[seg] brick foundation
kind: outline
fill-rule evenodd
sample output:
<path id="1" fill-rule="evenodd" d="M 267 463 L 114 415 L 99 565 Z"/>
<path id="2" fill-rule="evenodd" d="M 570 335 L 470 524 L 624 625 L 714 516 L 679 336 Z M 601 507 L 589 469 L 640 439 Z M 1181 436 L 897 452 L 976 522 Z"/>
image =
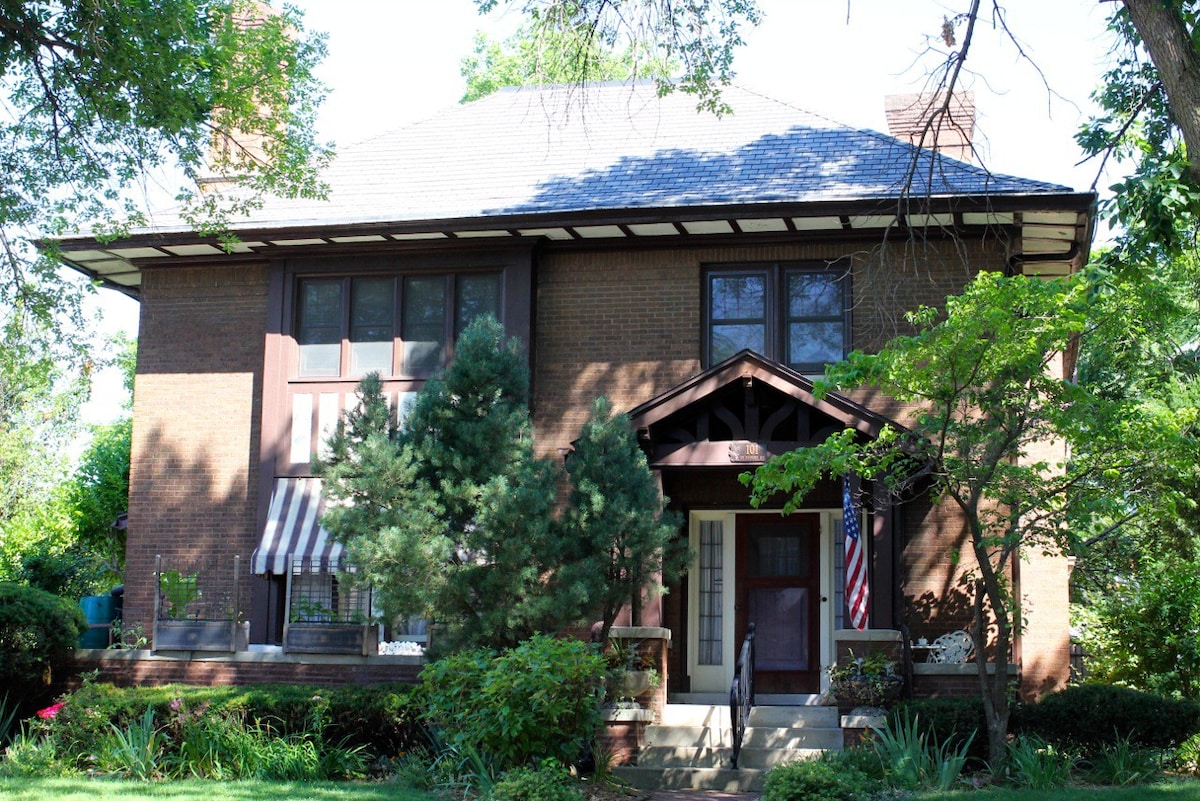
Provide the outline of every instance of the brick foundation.
<path id="1" fill-rule="evenodd" d="M 387 683 L 417 683 L 417 677 L 424 664 L 417 657 L 317 657 L 307 658 L 284 655 L 249 653 L 215 656 L 166 656 L 144 651 L 81 650 L 76 652 L 73 668 L 75 673 L 98 671 L 97 680 L 119 686 L 155 686 L 174 683 L 195 685 L 304 684 L 332 686 Z"/>

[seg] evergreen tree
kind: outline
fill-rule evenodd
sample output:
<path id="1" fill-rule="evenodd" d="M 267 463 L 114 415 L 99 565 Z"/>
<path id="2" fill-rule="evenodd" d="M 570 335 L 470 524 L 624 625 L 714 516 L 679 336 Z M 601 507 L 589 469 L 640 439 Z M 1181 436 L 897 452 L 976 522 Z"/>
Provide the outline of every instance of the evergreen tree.
<path id="1" fill-rule="evenodd" d="M 444 625 L 445 631 L 435 642 L 439 650 L 510 646 L 538 632 L 554 632 L 599 612 L 606 634 L 621 607 L 640 600 L 643 590 L 661 591 L 661 579 L 677 577 L 686 564 L 686 545 L 677 539 L 678 520 L 663 513 L 664 502 L 626 416 L 614 416 L 606 399 L 598 400 L 568 467 L 573 487 L 565 513 L 557 515 L 563 476 L 552 461 L 535 457 L 528 405 L 529 379 L 519 342 L 505 337 L 501 324 L 487 316 L 472 323 L 457 341 L 455 360 L 442 375 L 428 381 L 398 425 L 377 376 L 368 376 L 359 387 L 360 404 L 345 415 L 329 444 L 329 456 L 315 466 L 329 503 L 322 524 L 348 546 L 363 579 L 373 584 L 384 613 L 391 618 L 420 615 Z"/>
<path id="2" fill-rule="evenodd" d="M 585 587 L 602 619 L 601 641 L 605 641 L 619 611 L 630 603 L 638 623 L 643 590 L 655 594 L 663 592 L 663 581 L 672 581 L 685 571 L 689 556 L 685 541 L 678 539 L 680 521 L 676 515 L 664 512 L 665 503 L 627 415 L 613 415 L 610 402 L 601 396 L 595 403 L 567 465 L 572 487 L 564 524 L 576 556 L 567 572 L 575 579 L 566 583 Z"/>
<path id="3" fill-rule="evenodd" d="M 329 530 L 348 544 L 365 580 L 375 585 L 382 608 L 389 617 L 424 616 L 445 625 L 443 647 L 509 646 L 536 632 L 551 631 L 580 617 L 580 604 L 560 601 L 555 579 L 564 552 L 553 516 L 557 485 L 553 464 L 534 457 L 527 399 L 529 379 L 518 341 L 506 339 L 502 326 L 490 316 L 473 322 L 459 338 L 454 362 L 420 392 L 400 427 L 394 421 L 376 376 L 368 377 L 360 387 L 361 406 L 347 415 L 330 442 L 330 456 L 316 471 L 325 478 L 330 508 L 323 521 Z"/>

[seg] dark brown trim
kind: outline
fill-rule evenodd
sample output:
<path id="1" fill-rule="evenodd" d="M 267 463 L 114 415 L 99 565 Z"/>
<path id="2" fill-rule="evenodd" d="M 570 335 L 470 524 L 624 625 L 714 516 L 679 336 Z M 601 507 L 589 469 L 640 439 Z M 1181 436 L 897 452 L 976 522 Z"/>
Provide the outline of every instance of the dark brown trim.
<path id="1" fill-rule="evenodd" d="M 660 222 L 668 223 L 717 219 L 743 219 L 820 216 L 856 216 L 864 214 L 930 214 L 956 212 L 1070 211 L 1089 214 L 1096 199 L 1093 193 L 1032 193 L 1016 195 L 993 194 L 963 195 L 915 199 L 898 208 L 900 201 L 894 197 L 846 201 L 832 201 L 767 204 L 732 204 L 678 208 L 632 208 L 550 213 L 497 215 L 486 217 L 434 218 L 421 220 L 236 229 L 232 232 L 243 241 L 324 238 L 377 234 L 420 233 L 435 231 L 473 231 L 630 224 Z M 140 246 L 161 247 L 175 245 L 204 243 L 220 247 L 220 241 L 214 237 L 199 237 L 190 230 L 134 234 L 115 243 L 84 236 L 62 238 L 58 243 L 76 248 L 99 249 Z"/>
<path id="2" fill-rule="evenodd" d="M 635 430 L 649 427 L 671 415 L 707 397 L 728 384 L 748 378 L 762 382 L 828 415 L 842 424 L 854 428 L 867 436 L 876 436 L 886 424 L 899 428 L 898 424 L 836 393 L 827 393 L 823 399 L 817 400 L 813 393 L 813 382 L 801 374 L 749 351 L 742 351 L 724 362 L 705 371 L 629 411 L 629 415 Z"/>
<path id="3" fill-rule="evenodd" d="M 286 399 L 286 346 L 283 331 L 286 310 L 290 307 L 285 290 L 287 282 L 282 262 L 274 261 L 269 265 L 268 283 L 266 333 L 260 414 L 260 437 L 258 463 L 258 493 L 256 515 L 258 537 L 265 529 L 275 480 L 275 466 L 285 444 L 285 427 L 286 413 L 283 409 Z M 279 621 L 269 620 L 282 614 L 277 604 L 271 604 L 271 593 L 276 589 L 268 582 L 254 580 L 250 582 L 252 607 L 250 643 L 272 643 Z"/>

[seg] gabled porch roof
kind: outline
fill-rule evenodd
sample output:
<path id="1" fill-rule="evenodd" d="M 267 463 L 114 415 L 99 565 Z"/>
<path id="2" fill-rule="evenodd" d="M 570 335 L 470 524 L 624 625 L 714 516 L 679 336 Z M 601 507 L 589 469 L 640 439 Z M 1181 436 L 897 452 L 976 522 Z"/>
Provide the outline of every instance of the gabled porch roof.
<path id="1" fill-rule="evenodd" d="M 885 425 L 900 426 L 892 420 L 838 393 L 830 392 L 818 400 L 812 379 L 750 350 L 744 350 L 630 410 L 629 416 L 649 454 L 651 467 L 714 467 L 761 463 L 774 454 L 821 443 L 830 433 L 849 427 L 866 437 L 876 437 Z"/>

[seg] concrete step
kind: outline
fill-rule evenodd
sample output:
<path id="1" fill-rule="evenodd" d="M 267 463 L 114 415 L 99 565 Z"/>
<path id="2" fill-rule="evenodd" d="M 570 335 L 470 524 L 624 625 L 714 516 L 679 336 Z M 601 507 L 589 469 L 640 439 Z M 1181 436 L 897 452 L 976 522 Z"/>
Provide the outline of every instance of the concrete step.
<path id="1" fill-rule="evenodd" d="M 787 750 L 797 749 L 840 750 L 843 744 L 843 730 L 837 726 L 828 727 L 804 726 L 806 727 L 774 728 L 747 727 L 743 742 L 743 748 Z"/>
<path id="2" fill-rule="evenodd" d="M 806 727 L 829 728 L 837 728 L 839 724 L 838 709 L 832 706 L 756 706 L 751 709 L 747 727 L 762 728 L 802 728 Z"/>
<path id="3" fill-rule="evenodd" d="M 639 767 L 660 768 L 728 768 L 731 762 L 732 748 L 726 747 L 648 746 L 639 751 L 637 762 Z"/>
<path id="4" fill-rule="evenodd" d="M 765 771 L 748 769 L 733 770 L 726 768 L 657 768 L 621 766 L 613 769 L 617 778 L 639 789 L 656 790 L 703 790 L 725 792 L 761 792 Z"/>
<path id="5" fill-rule="evenodd" d="M 661 721 L 662 725 L 675 726 L 705 726 L 730 728 L 730 712 L 727 706 L 704 704 L 668 704 L 664 706 Z"/>
<path id="6" fill-rule="evenodd" d="M 743 769 L 768 770 L 777 765 L 791 762 L 815 759 L 827 750 L 820 748 L 777 749 L 768 749 L 743 747 L 739 755 L 738 768 Z M 732 763 L 726 762 L 726 766 Z M 732 755 L 730 751 L 730 760 Z"/>
<path id="7" fill-rule="evenodd" d="M 666 769 L 681 768 L 705 769 L 728 768 L 732 763 L 732 748 L 727 747 L 711 748 L 677 748 L 657 746 L 643 749 L 638 756 L 638 767 Z M 827 749 L 819 748 L 770 749 L 744 747 L 739 754 L 739 768 L 765 770 L 779 764 L 816 758 Z"/>
<path id="8" fill-rule="evenodd" d="M 834 750 L 840 748 L 842 743 L 842 730 L 836 726 L 826 727 L 808 725 L 796 727 L 747 727 L 743 747 L 771 749 L 821 749 Z M 646 728 L 644 747 L 701 748 L 732 747 L 731 729 L 724 727 L 677 726 L 653 725 Z"/>
<path id="9" fill-rule="evenodd" d="M 815 706 L 821 704 L 822 696 L 818 694 L 778 694 L 756 693 L 755 705 L 768 706 Z"/>
<path id="10" fill-rule="evenodd" d="M 701 748 L 706 747 L 731 747 L 730 731 L 728 727 L 659 725 L 649 725 L 645 732 L 644 746 L 681 747 Z"/>

